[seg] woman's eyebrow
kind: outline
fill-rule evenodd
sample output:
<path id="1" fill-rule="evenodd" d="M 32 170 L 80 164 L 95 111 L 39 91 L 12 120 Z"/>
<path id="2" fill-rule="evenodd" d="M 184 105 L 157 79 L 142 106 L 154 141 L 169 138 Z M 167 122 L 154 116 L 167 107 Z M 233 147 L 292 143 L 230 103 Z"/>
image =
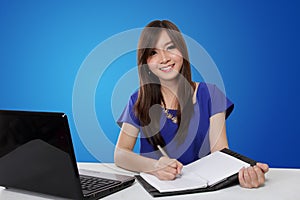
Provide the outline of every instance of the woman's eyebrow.
<path id="1" fill-rule="evenodd" d="M 163 44 L 160 44 L 163 46 L 156 46 L 153 48 L 151 49 L 160 49 L 164 48 L 169 45 L 172 44 L 174 44 L 172 40 L 168 41 Z"/>
<path id="2" fill-rule="evenodd" d="M 173 44 L 173 41 L 169 41 L 165 43 L 164 46 L 168 46 L 169 44 Z"/>
<path id="3" fill-rule="evenodd" d="M 174 43 L 172 42 L 174 41 L 169 40 L 171 41 L 169 41 L 165 43 L 160 47 L 156 47 L 153 49 L 159 49 L 164 48 L 169 45 Z"/>

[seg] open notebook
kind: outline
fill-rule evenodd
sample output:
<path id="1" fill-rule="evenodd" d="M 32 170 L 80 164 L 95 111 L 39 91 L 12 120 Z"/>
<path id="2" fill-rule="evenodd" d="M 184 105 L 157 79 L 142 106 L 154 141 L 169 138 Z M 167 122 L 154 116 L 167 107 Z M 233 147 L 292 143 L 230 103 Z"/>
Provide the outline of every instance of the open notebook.
<path id="1" fill-rule="evenodd" d="M 141 173 L 137 178 L 147 191 L 153 196 L 161 196 L 179 194 L 208 191 L 216 190 L 229 185 L 236 181 L 237 181 L 237 173 L 241 168 L 256 164 L 256 162 L 246 157 L 236 153 L 228 149 L 223 149 L 222 151 L 218 151 L 211 154 L 205 157 L 187 165 L 183 167 L 182 176 L 170 181 L 163 181 L 152 175 L 144 173 Z"/>

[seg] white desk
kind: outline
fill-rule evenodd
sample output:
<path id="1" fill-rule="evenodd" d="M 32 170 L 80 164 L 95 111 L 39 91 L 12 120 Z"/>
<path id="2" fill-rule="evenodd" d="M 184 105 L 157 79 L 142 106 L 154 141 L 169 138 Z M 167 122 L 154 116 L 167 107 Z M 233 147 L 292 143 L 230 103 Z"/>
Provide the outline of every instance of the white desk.
<path id="1" fill-rule="evenodd" d="M 300 191 L 300 169 L 283 169 L 271 168 L 269 172 L 267 173 L 265 186 L 255 189 L 248 189 L 242 188 L 238 185 L 217 191 L 213 192 L 201 193 L 166 197 L 154 198 L 144 190 L 142 186 L 137 181 L 130 187 L 118 192 L 104 198 L 104 200 L 144 200 L 152 199 L 159 200 L 193 200 L 197 199 L 206 200 L 224 200 L 228 199 L 233 200 L 242 200 L 246 199 L 253 200 L 292 200 L 299 199 Z M 0 188 L 0 200 L 40 200 L 53 199 L 53 197 L 22 191 L 7 190 L 1 187 Z M 106 172 L 113 172 L 128 175 L 134 175 L 134 173 L 126 171 L 117 167 L 113 164 L 85 163 L 78 163 L 79 168 Z M 60 197 L 55 199 L 61 199 Z"/>

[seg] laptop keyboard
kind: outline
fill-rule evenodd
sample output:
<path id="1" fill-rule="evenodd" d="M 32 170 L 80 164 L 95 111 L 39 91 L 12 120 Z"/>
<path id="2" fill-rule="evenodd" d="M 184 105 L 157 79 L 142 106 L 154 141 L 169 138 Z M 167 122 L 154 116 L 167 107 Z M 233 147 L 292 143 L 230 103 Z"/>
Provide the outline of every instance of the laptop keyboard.
<path id="1" fill-rule="evenodd" d="M 80 175 L 80 178 L 82 190 L 84 195 L 89 195 L 87 194 L 93 193 L 97 191 L 107 189 L 113 186 L 117 185 L 121 183 L 121 181 L 107 179 L 98 177 L 94 177 L 85 175 Z"/>

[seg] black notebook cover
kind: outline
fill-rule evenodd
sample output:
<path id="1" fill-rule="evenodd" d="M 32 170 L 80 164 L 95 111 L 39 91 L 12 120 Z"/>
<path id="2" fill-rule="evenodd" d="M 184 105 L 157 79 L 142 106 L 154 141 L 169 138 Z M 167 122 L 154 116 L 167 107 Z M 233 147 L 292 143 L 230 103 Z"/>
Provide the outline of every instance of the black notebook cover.
<path id="1" fill-rule="evenodd" d="M 223 181 L 215 185 L 204 188 L 195 189 L 180 191 L 164 192 L 162 193 L 152 186 L 139 175 L 134 176 L 149 194 L 150 193 L 153 197 L 160 197 L 165 196 L 178 195 L 196 193 L 213 191 L 225 188 L 230 186 L 235 185 L 238 183 L 238 173 L 236 173 Z M 241 160 L 248 163 L 252 166 L 256 165 L 256 161 L 253 160 L 247 157 L 226 148 L 220 151 L 224 153 L 225 153 Z"/>

